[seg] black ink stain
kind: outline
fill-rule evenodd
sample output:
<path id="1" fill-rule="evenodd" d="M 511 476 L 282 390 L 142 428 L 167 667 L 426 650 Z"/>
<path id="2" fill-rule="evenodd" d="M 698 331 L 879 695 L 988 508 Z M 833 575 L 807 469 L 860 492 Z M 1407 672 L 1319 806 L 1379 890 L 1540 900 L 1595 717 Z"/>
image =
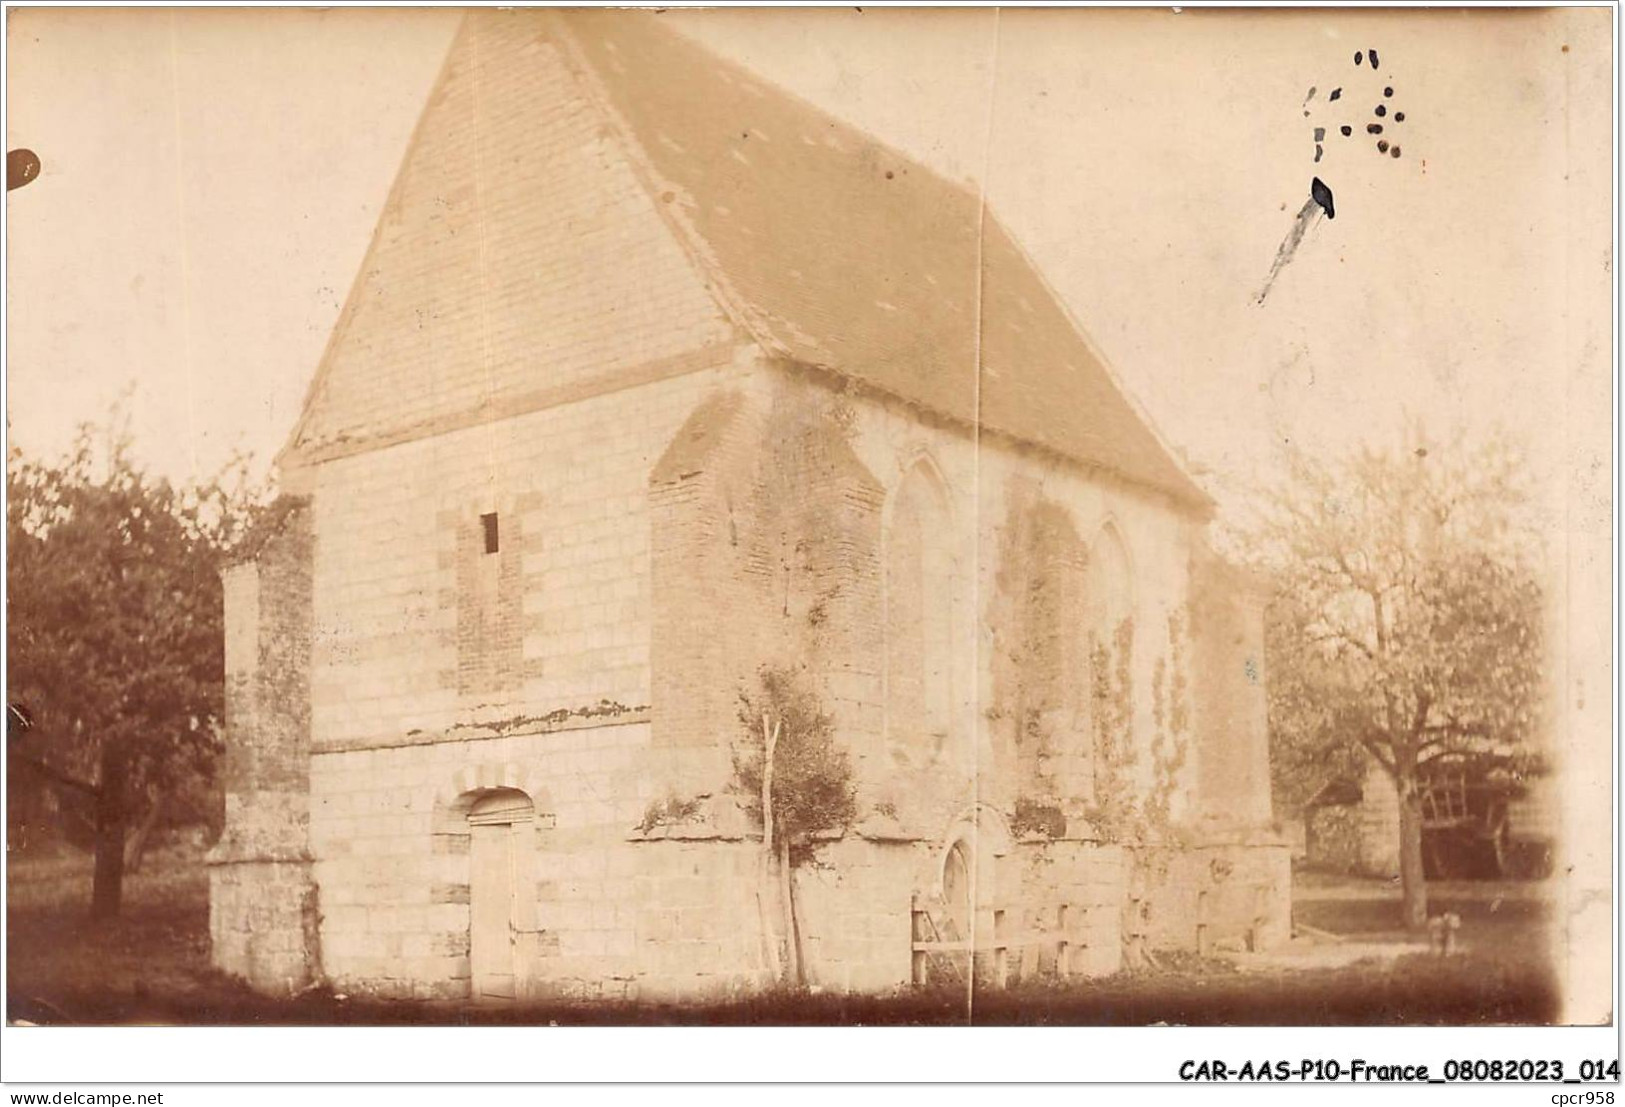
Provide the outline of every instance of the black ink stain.
<path id="1" fill-rule="evenodd" d="M 1378 70 L 1379 64 L 1378 54 L 1375 48 L 1369 49 L 1368 58 L 1372 71 Z"/>
<path id="2" fill-rule="evenodd" d="M 1340 126 L 1340 133 L 1346 137 L 1352 135 L 1352 127 L 1347 125 Z"/>
<path id="3" fill-rule="evenodd" d="M 1387 112 L 1385 105 L 1380 104 L 1375 107 L 1374 112 L 1375 115 L 1380 118 L 1386 116 Z"/>
<path id="4" fill-rule="evenodd" d="M 1390 98 L 1393 96 L 1394 90 L 1391 86 L 1384 87 L 1383 95 Z"/>
<path id="5" fill-rule="evenodd" d="M 1379 135 L 1383 133 L 1383 128 L 1381 124 L 1374 123 L 1368 124 L 1366 130 L 1368 134 Z"/>
<path id="6" fill-rule="evenodd" d="M 1314 177 L 1311 186 L 1311 198 L 1325 213 L 1329 220 L 1335 218 L 1334 202 L 1332 191 L 1318 177 Z"/>
<path id="7" fill-rule="evenodd" d="M 1323 148 L 1318 142 L 1315 146 L 1315 151 L 1314 162 L 1318 164 L 1319 161 L 1322 160 L 1323 154 Z"/>
<path id="8" fill-rule="evenodd" d="M 1405 114 L 1402 110 L 1394 114 L 1393 119 L 1396 123 L 1405 121 Z"/>
<path id="9" fill-rule="evenodd" d="M 1317 177 L 1312 184 L 1312 198 L 1306 201 L 1294 219 L 1287 235 L 1280 245 L 1264 284 L 1257 296 L 1257 303 L 1261 305 L 1265 302 L 1274 282 L 1287 263 L 1293 258 L 1306 233 L 1321 214 L 1330 208 L 1330 192 Z M 1319 199 L 1319 193 L 1324 193 L 1325 201 Z"/>
<path id="10" fill-rule="evenodd" d="M 1364 60 L 1363 51 L 1357 51 L 1354 55 L 1354 63 L 1357 68 L 1362 65 Z"/>
<path id="11" fill-rule="evenodd" d="M 1387 153 L 1389 148 L 1389 143 L 1385 140 L 1379 140 L 1377 143 L 1377 149 L 1379 153 Z"/>
<path id="12" fill-rule="evenodd" d="M 1342 90 L 1340 87 L 1333 90 L 1330 94 L 1328 98 L 1329 101 L 1335 101 L 1339 99 L 1341 95 Z"/>
<path id="13" fill-rule="evenodd" d="M 1324 140 L 1325 133 L 1325 127 L 1314 127 L 1314 141 L 1318 143 Z"/>
<path id="14" fill-rule="evenodd" d="M 1393 158 L 1398 159 L 1401 155 L 1401 151 L 1399 146 L 1396 145 L 1392 147 L 1390 153 Z"/>

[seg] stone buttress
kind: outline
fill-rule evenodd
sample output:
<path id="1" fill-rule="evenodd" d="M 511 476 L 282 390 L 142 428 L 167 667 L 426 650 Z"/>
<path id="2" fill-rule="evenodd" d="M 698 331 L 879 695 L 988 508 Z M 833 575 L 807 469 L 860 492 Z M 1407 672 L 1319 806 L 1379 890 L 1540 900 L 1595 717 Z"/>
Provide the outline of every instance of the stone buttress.
<path id="1" fill-rule="evenodd" d="M 312 537 L 307 500 L 285 496 L 274 506 L 251 545 L 253 557 L 224 571 L 226 741 L 223 768 L 226 814 L 224 835 L 209 855 L 211 962 L 222 971 L 244 978 L 258 990 L 284 994 L 296 992 L 320 980 L 319 915 L 308 846 L 309 815 L 310 707 L 309 670 L 312 630 Z"/>

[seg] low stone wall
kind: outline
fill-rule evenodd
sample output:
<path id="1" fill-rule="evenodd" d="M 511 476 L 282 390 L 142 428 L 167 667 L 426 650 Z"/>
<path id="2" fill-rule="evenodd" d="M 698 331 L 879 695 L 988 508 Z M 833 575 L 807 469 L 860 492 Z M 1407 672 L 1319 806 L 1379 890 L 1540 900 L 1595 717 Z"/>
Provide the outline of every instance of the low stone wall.
<path id="1" fill-rule="evenodd" d="M 756 898 L 759 843 L 737 826 L 637 829 L 675 774 L 664 751 L 650 751 L 648 723 L 634 720 L 610 725 L 361 751 L 317 753 L 312 762 L 311 846 L 321 897 L 322 967 L 335 988 L 353 993 L 402 998 L 467 998 L 471 993 L 470 934 L 472 888 L 468 808 L 481 796 L 506 788 L 529 796 L 535 816 L 518 839 L 515 888 L 529 902 L 515 913 L 525 921 L 514 946 L 519 999 L 551 997 L 657 998 L 726 995 L 761 984 L 764 960 Z"/>
<path id="2" fill-rule="evenodd" d="M 1016 842 L 999 872 L 1014 877 L 1010 883 L 1000 879 L 999 901 L 1006 905 L 1002 928 L 996 921 L 988 931 L 998 938 L 1006 934 L 1047 935 L 1052 933 L 1067 943 L 1058 962 L 1048 952 L 1048 941 L 1038 943 L 1020 955 L 1018 975 L 1023 979 L 1052 972 L 1067 976 L 1106 976 L 1121 968 L 1121 908 L 1126 880 L 1126 853 L 1119 847 L 1077 838 Z"/>
<path id="3" fill-rule="evenodd" d="M 878 841 L 849 837 L 822 844 L 813 863 L 797 867 L 796 893 L 808 984 L 839 992 L 882 992 L 908 985 L 912 974 L 911 898 L 919 892 L 930 868 L 932 852 L 925 843 L 910 841 Z"/>
<path id="4" fill-rule="evenodd" d="M 1205 953 L 1275 948 L 1291 938 L 1291 851 L 1286 841 L 1272 842 L 1216 842 L 1176 848 L 1136 850 L 1124 910 L 1125 939 L 1131 947 L 1139 939 L 1150 949 L 1183 950 Z"/>
<path id="5" fill-rule="evenodd" d="M 518 933 L 515 950 L 516 998 L 574 997 L 652 1000 L 726 998 L 771 984 L 771 957 L 762 932 L 781 929 L 776 886 L 762 882 L 759 838 L 724 818 L 638 829 L 648 727 L 637 725 L 326 755 L 313 758 L 312 868 L 320 889 L 321 967 L 334 988 L 355 994 L 408 998 L 464 999 L 471 994 L 469 833 L 458 799 L 510 788 L 530 795 L 536 811 L 516 859 L 519 894 L 531 897 L 533 923 Z M 913 979 L 912 910 L 916 898 L 941 895 L 942 843 L 850 837 L 825 842 L 795 874 L 799 929 L 808 984 L 830 991 L 876 993 L 907 987 Z M 1017 935 L 1008 962 L 1014 976 L 1108 974 L 1120 966 L 1119 906 L 1125 889 L 1123 850 L 1091 842 L 1045 840 L 997 847 L 977 896 L 978 949 Z"/>
<path id="6" fill-rule="evenodd" d="M 626 979 L 625 996 L 638 999 L 725 998 L 762 987 L 771 980 L 762 939 L 758 840 L 695 839 L 623 842 L 622 851 L 632 872 L 629 944 L 616 952 L 616 961 L 603 967 Z"/>
<path id="7" fill-rule="evenodd" d="M 1044 840 L 1002 846 L 979 867 L 984 881 L 977 889 L 973 932 L 980 979 L 991 979 L 996 948 L 1005 950 L 1002 970 L 1007 981 L 1057 975 L 1096 976 L 1110 974 L 1120 967 L 1119 907 L 1123 886 L 1121 850 L 1092 842 Z M 913 912 L 917 902 L 932 910 L 940 909 L 942 845 L 920 841 L 888 841 L 849 837 L 821 846 L 815 863 L 798 868 L 796 885 L 800 926 L 809 984 L 832 991 L 875 993 L 906 987 L 914 981 Z"/>

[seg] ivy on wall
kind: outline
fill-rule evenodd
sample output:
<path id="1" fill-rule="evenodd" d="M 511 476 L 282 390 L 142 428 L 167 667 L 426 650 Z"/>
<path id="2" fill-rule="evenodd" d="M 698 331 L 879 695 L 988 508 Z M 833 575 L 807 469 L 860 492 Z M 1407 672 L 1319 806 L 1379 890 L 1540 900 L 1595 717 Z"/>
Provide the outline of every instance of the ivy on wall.
<path id="1" fill-rule="evenodd" d="M 1177 610 L 1168 617 L 1168 655 L 1157 660 L 1153 677 L 1153 716 L 1155 727 L 1151 747 L 1153 778 L 1145 809 L 1148 830 L 1165 835 L 1170 828 L 1172 800 L 1189 753 L 1188 731 L 1189 727 L 1188 688 L 1184 662 L 1185 619 Z"/>
<path id="2" fill-rule="evenodd" d="M 1153 666 L 1151 682 L 1152 736 L 1149 745 L 1151 780 L 1145 795 L 1138 795 L 1135 780 L 1140 748 L 1135 731 L 1134 682 L 1135 625 L 1132 617 L 1123 619 L 1114 630 L 1109 646 L 1096 638 L 1091 644 L 1090 684 L 1092 712 L 1095 796 L 1088 816 L 1098 834 L 1108 841 L 1136 843 L 1167 842 L 1178 836 L 1173 817 L 1173 802 L 1190 749 L 1189 685 L 1186 670 L 1186 616 L 1178 610 L 1168 617 L 1166 652 L 1159 655 Z"/>
<path id="3" fill-rule="evenodd" d="M 1131 836 L 1137 813 L 1132 777 L 1137 755 L 1133 731 L 1133 673 L 1134 621 L 1131 615 L 1118 622 L 1109 645 L 1094 638 L 1090 653 L 1090 686 L 1093 728 L 1094 802 L 1087 815 L 1096 830 L 1107 840 L 1118 841 Z"/>

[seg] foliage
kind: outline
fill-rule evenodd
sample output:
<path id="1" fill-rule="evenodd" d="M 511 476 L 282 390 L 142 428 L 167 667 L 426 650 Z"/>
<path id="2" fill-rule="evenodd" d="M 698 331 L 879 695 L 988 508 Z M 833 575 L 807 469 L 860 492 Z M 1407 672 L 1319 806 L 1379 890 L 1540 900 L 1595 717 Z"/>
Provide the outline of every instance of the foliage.
<path id="1" fill-rule="evenodd" d="M 1382 451 L 1368 448 L 1334 461 L 1292 454 L 1289 481 L 1273 493 L 1252 538 L 1275 582 L 1266 627 L 1272 755 L 1288 801 L 1302 802 L 1327 776 L 1369 758 L 1384 769 L 1402 798 L 1402 817 L 1415 821 L 1417 781 L 1428 763 L 1445 755 L 1524 748 L 1536 735 L 1542 690 L 1542 594 L 1534 566 L 1539 544 L 1530 525 L 1521 459 L 1504 440 L 1493 439 L 1475 448 L 1458 440 L 1443 448 Z M 1419 828 L 1414 843 L 1402 842 L 1402 865 L 1409 849 L 1420 889 Z M 1408 899 L 1407 913 L 1416 921 L 1416 900 Z"/>
<path id="2" fill-rule="evenodd" d="M 1533 568 L 1534 537 L 1520 513 L 1527 502 L 1516 454 L 1498 440 L 1478 449 L 1417 450 L 1403 455 L 1367 450 L 1336 464 L 1294 456 L 1292 485 L 1278 492 L 1262 534 L 1276 584 L 1267 623 L 1272 731 L 1294 765 L 1340 748 L 1358 747 L 1392 773 L 1398 762 L 1417 766 L 1447 753 L 1524 748 L 1536 731 L 1541 693 L 1542 594 Z"/>
<path id="3" fill-rule="evenodd" d="M 1018 838 L 1037 836 L 1053 839 L 1064 837 L 1067 831 L 1067 820 L 1058 805 L 1018 796 L 1010 823 L 1011 833 Z"/>
<path id="4" fill-rule="evenodd" d="M 1171 819 L 1172 799 L 1189 752 L 1189 705 L 1184 660 L 1184 621 L 1180 613 L 1174 612 L 1168 619 L 1169 652 L 1167 658 L 1158 658 L 1153 675 L 1153 718 L 1155 730 L 1151 746 L 1153 780 L 1145 807 L 1146 820 L 1155 828 L 1166 829 Z"/>
<path id="5" fill-rule="evenodd" d="M 50 463 L 10 452 L 7 470 L 7 592 L 8 700 L 25 704 L 36 722 L 25 742 L 7 743 L 13 759 L 74 794 L 96 797 L 99 822 L 123 813 L 134 796 L 194 795 L 213 775 L 223 694 L 222 595 L 218 572 L 263 506 L 264 491 L 250 486 L 241 459 L 209 481 L 180 486 L 142 471 L 130 457 L 127 438 L 109 432 L 101 450 L 95 429 L 86 425 L 65 457 Z"/>
<path id="6" fill-rule="evenodd" d="M 663 800 L 651 801 L 645 810 L 644 816 L 637 828 L 639 832 L 646 834 L 658 827 L 678 825 L 692 818 L 699 811 L 700 803 L 698 799 L 682 800 L 675 795 L 669 795 Z"/>
<path id="7" fill-rule="evenodd" d="M 735 786 L 751 816 L 760 821 L 762 776 L 764 764 L 763 719 L 780 727 L 773 763 L 772 801 L 775 839 L 788 842 L 800 860 L 808 855 L 813 834 L 843 829 L 856 818 L 856 793 L 849 757 L 835 739 L 833 716 L 825 712 L 803 669 L 763 666 L 755 689 L 739 692 L 739 716 L 744 740 L 734 750 Z"/>
<path id="8" fill-rule="evenodd" d="M 1090 670 L 1094 751 L 1094 802 L 1086 817 L 1105 838 L 1116 841 L 1128 837 L 1138 814 L 1131 776 L 1136 757 L 1133 729 L 1133 689 L 1132 672 L 1134 628 L 1132 617 L 1121 620 L 1115 629 L 1111 647 L 1096 639 L 1092 641 Z"/>

